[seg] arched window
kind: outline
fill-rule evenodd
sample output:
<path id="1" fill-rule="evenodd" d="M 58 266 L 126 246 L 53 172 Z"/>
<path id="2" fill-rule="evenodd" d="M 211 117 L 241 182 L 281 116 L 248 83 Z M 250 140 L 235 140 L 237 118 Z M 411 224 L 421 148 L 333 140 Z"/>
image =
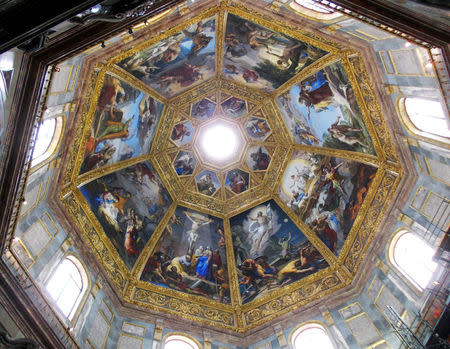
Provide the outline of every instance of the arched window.
<path id="1" fill-rule="evenodd" d="M 398 271 L 417 287 L 421 290 L 425 289 L 437 267 L 437 263 L 432 260 L 434 252 L 433 248 L 427 244 L 417 236 L 407 231 L 402 230 L 394 236 L 389 246 L 389 257 L 391 262 Z"/>
<path id="2" fill-rule="evenodd" d="M 440 102 L 435 100 L 412 97 L 405 98 L 400 98 L 398 107 L 403 120 L 410 131 L 420 136 L 429 138 L 436 139 L 436 136 L 448 142 L 450 135 L 450 122 L 447 117 Z"/>
<path id="3" fill-rule="evenodd" d="M 164 342 L 163 349 L 200 349 L 200 346 L 198 342 L 192 338 L 185 335 L 179 334 L 170 334 L 165 338 Z"/>
<path id="4" fill-rule="evenodd" d="M 88 288 L 88 277 L 84 268 L 78 259 L 74 255 L 69 255 L 59 264 L 55 271 L 46 284 L 46 289 L 63 315 L 72 320 Z"/>
<path id="5" fill-rule="evenodd" d="M 63 117 L 53 118 L 45 119 L 41 124 L 38 131 L 37 137 L 34 148 L 32 162 L 32 166 L 35 166 L 43 162 L 51 157 L 55 152 L 60 140 L 62 134 L 63 124 Z"/>
<path id="6" fill-rule="evenodd" d="M 321 324 L 317 323 L 307 323 L 303 325 L 294 330 L 291 336 L 291 344 L 294 349 L 314 349 L 318 348 L 323 349 L 334 349 L 334 346 L 329 336 L 327 331 Z"/>
<path id="7" fill-rule="evenodd" d="M 321 13 L 329 14 L 334 12 L 335 11 L 331 9 L 326 6 L 319 4 L 312 0 L 295 0 L 294 2 L 299 5 L 314 11 Z"/>
<path id="8" fill-rule="evenodd" d="M 328 22 L 343 15 L 341 13 L 337 12 L 332 9 L 313 0 L 294 0 L 289 3 L 289 7 L 297 13 L 308 18 L 316 20 Z"/>

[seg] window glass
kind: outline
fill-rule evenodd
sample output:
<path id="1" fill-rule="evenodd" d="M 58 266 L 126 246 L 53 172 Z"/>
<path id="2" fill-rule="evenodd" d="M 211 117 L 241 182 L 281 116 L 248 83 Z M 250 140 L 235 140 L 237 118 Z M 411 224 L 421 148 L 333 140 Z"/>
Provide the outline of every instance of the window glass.
<path id="1" fill-rule="evenodd" d="M 393 253 L 392 253 L 395 264 L 401 272 L 422 289 L 426 288 L 427 285 L 430 280 L 433 273 L 437 269 L 437 264 L 432 260 L 434 253 L 433 249 L 418 237 L 411 233 L 407 232 L 399 232 L 400 236 L 393 240 Z"/>
<path id="2" fill-rule="evenodd" d="M 318 348 L 323 349 L 333 349 L 334 347 L 326 331 L 323 327 L 318 324 L 307 324 L 302 326 L 296 330 L 292 338 L 292 344 L 295 349 L 314 349 Z"/>
<path id="3" fill-rule="evenodd" d="M 47 290 L 62 312 L 66 317 L 71 318 L 75 311 L 77 306 L 81 300 L 83 289 L 83 283 L 82 276 L 79 269 L 71 259 L 67 258 L 57 267 L 57 269 L 50 279 L 46 286 Z"/>
<path id="4" fill-rule="evenodd" d="M 329 14 L 333 13 L 334 11 L 323 5 L 319 4 L 312 0 L 295 0 L 295 4 L 296 3 L 304 7 L 312 10 L 318 12 L 322 13 Z"/>
<path id="5" fill-rule="evenodd" d="M 404 101 L 407 115 L 416 128 L 422 131 L 434 134 L 436 135 L 450 138 L 450 131 L 448 122 L 440 102 L 421 98 L 406 98 Z"/>
<path id="6" fill-rule="evenodd" d="M 191 339 L 185 336 L 179 335 L 171 335 L 165 340 L 164 345 L 164 349 L 199 349 L 198 345 Z"/>
<path id="7" fill-rule="evenodd" d="M 52 142 L 55 131 L 56 125 L 56 121 L 55 117 L 50 119 L 45 119 L 39 128 L 37 138 L 34 149 L 33 156 L 33 160 L 43 155 L 47 150 Z"/>

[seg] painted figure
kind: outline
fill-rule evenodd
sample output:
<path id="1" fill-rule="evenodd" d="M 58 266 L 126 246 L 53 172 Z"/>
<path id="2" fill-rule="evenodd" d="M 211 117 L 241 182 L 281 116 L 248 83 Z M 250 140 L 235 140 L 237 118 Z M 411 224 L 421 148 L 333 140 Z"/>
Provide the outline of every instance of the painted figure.
<path id="1" fill-rule="evenodd" d="M 175 125 L 172 131 L 171 138 L 173 141 L 177 141 L 177 143 L 182 143 L 185 136 L 188 137 L 191 135 L 189 128 L 185 124 L 181 123 L 176 125 Z"/>
<path id="2" fill-rule="evenodd" d="M 263 151 L 262 147 L 259 147 L 258 151 L 255 152 L 250 154 L 251 158 L 253 161 L 253 170 L 258 170 L 256 171 L 265 170 L 268 168 L 270 162 L 270 158 L 268 154 L 264 152 Z"/>
<path id="3" fill-rule="evenodd" d="M 212 175 L 209 173 L 205 173 L 205 174 L 201 176 L 197 183 L 197 186 L 200 193 L 211 196 L 215 193 L 217 189 L 214 184 L 212 179 Z"/>
<path id="4" fill-rule="evenodd" d="M 262 254 L 267 242 L 271 235 L 273 225 L 270 204 L 266 205 L 266 214 L 263 213 L 263 211 L 258 211 L 257 216 L 253 217 L 249 216 L 249 219 L 253 221 L 249 228 L 249 239 L 251 247 L 250 252 L 251 257 L 256 254 Z"/>
<path id="5" fill-rule="evenodd" d="M 189 212 L 185 211 L 184 212 L 184 213 L 188 220 L 192 223 L 191 227 L 189 231 L 187 231 L 188 237 L 189 246 L 188 247 L 188 254 L 192 254 L 193 253 L 195 244 L 198 238 L 198 231 L 200 227 L 210 224 L 212 220 L 205 217 L 200 218 L 196 216 L 192 216 Z"/>
<path id="6" fill-rule="evenodd" d="M 291 232 L 289 232 L 288 235 L 288 237 L 284 237 L 278 240 L 278 244 L 281 248 L 282 249 L 280 254 L 282 258 L 286 258 L 288 255 L 288 251 L 291 239 L 292 239 Z"/>

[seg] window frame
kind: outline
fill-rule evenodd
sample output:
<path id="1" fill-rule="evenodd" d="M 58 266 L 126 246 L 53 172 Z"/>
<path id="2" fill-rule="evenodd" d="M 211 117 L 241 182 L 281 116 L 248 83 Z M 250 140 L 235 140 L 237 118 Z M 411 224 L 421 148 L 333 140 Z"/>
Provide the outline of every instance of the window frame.
<path id="1" fill-rule="evenodd" d="M 323 23 L 330 24 L 338 22 L 342 20 L 345 15 L 335 10 L 331 13 L 325 13 L 311 9 L 300 4 L 295 1 L 297 0 L 292 0 L 285 4 L 286 8 L 298 15 L 309 19 Z M 317 4 L 320 5 L 322 4 Z"/>
<path id="2" fill-rule="evenodd" d="M 324 331 L 331 343 L 334 349 L 335 348 L 337 347 L 332 335 L 331 334 L 328 328 L 324 323 L 320 321 L 313 320 L 311 321 L 304 322 L 298 325 L 290 332 L 288 340 L 289 344 L 290 347 L 294 349 L 300 349 L 295 347 L 295 340 L 301 332 L 308 330 L 310 328 L 318 328 Z M 305 329 L 301 328 L 305 327 Z"/>
<path id="3" fill-rule="evenodd" d="M 390 267 L 395 273 L 395 275 L 399 277 L 416 295 L 420 296 L 423 294 L 427 287 L 423 288 L 400 266 L 396 262 L 394 253 L 395 247 L 398 241 L 403 235 L 407 234 L 411 234 L 423 241 L 423 243 L 432 248 L 433 248 L 417 234 L 409 230 L 402 227 L 396 230 L 392 235 L 387 245 L 386 252 L 386 259 Z M 438 264 L 436 268 L 432 274 L 433 275 L 440 269 Z M 431 275 L 429 283 L 431 282 Z"/>
<path id="4" fill-rule="evenodd" d="M 396 110 L 401 123 L 410 135 L 420 140 L 437 145 L 446 149 L 450 149 L 450 138 L 449 138 L 418 129 L 411 119 L 407 112 L 406 105 L 406 98 L 421 98 L 416 96 L 406 96 L 402 94 L 397 97 L 395 104 Z M 424 97 L 423 99 L 429 100 L 433 102 L 440 102 L 444 113 L 448 115 L 446 111 L 445 105 L 443 105 L 441 100 L 430 98 Z"/>
<path id="5" fill-rule="evenodd" d="M 55 156 L 59 149 L 62 140 L 65 127 L 65 119 L 64 114 L 60 115 L 57 115 L 43 119 L 41 122 L 41 124 L 47 120 L 55 119 L 55 127 L 53 135 L 48 147 L 41 155 L 31 160 L 31 173 L 34 172 L 49 163 Z M 36 135 L 36 141 L 39 133 L 39 129 Z"/>
<path id="6" fill-rule="evenodd" d="M 184 337 L 186 339 L 187 339 L 185 342 L 192 346 L 197 346 L 192 348 L 195 349 L 202 349 L 202 346 L 198 340 L 187 334 L 182 332 L 168 332 L 163 338 L 161 342 L 162 344 L 162 349 L 165 349 L 165 346 L 168 341 L 170 341 L 171 337 L 179 337 L 182 341 Z M 176 339 L 178 338 L 173 338 Z"/>
<path id="7" fill-rule="evenodd" d="M 44 284 L 44 288 L 47 295 L 47 299 L 52 303 L 53 307 L 60 317 L 72 325 L 76 323 L 86 301 L 92 286 L 90 276 L 88 270 L 86 266 L 79 256 L 72 252 L 68 252 L 61 258 L 50 274 Z M 82 288 L 69 314 L 65 315 L 59 306 L 57 302 L 50 294 L 47 288 L 48 285 L 52 279 L 56 272 L 65 260 L 72 262 L 79 272 L 82 282 Z"/>

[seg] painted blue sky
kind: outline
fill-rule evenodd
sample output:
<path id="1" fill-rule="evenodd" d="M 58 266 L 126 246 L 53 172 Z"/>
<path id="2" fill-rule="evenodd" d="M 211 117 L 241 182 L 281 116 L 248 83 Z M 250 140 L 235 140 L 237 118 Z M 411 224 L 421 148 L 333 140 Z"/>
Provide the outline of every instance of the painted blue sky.
<path id="1" fill-rule="evenodd" d="M 155 100 L 155 103 L 157 119 L 150 132 L 145 143 L 147 148 L 142 149 L 140 144 L 138 135 L 139 117 L 139 102 L 146 96 L 142 91 L 138 96 L 135 101 L 132 101 L 128 104 L 120 108 L 123 112 L 123 123 L 132 117 L 133 118 L 128 129 L 130 135 L 126 138 L 113 139 L 101 142 L 96 146 L 95 151 L 96 153 L 102 149 L 106 142 L 113 144 L 117 150 L 112 159 L 111 164 L 124 159 L 120 158 L 121 151 L 128 146 L 134 150 L 132 155 L 129 157 L 135 157 L 149 152 L 154 136 L 155 131 L 158 125 L 163 108 L 163 104 Z"/>
<path id="2" fill-rule="evenodd" d="M 307 117 L 307 108 L 303 105 L 298 104 L 298 97 L 300 92 L 300 88 L 298 85 L 294 85 L 289 91 L 292 102 L 297 109 L 306 117 L 306 120 L 310 126 L 315 132 L 315 135 L 323 141 L 323 134 L 328 133 L 327 129 L 336 121 L 339 115 L 343 119 L 345 118 L 341 112 L 340 108 L 333 105 L 328 106 L 328 109 L 320 112 L 316 112 L 311 107 L 311 117 L 309 120 Z"/>

